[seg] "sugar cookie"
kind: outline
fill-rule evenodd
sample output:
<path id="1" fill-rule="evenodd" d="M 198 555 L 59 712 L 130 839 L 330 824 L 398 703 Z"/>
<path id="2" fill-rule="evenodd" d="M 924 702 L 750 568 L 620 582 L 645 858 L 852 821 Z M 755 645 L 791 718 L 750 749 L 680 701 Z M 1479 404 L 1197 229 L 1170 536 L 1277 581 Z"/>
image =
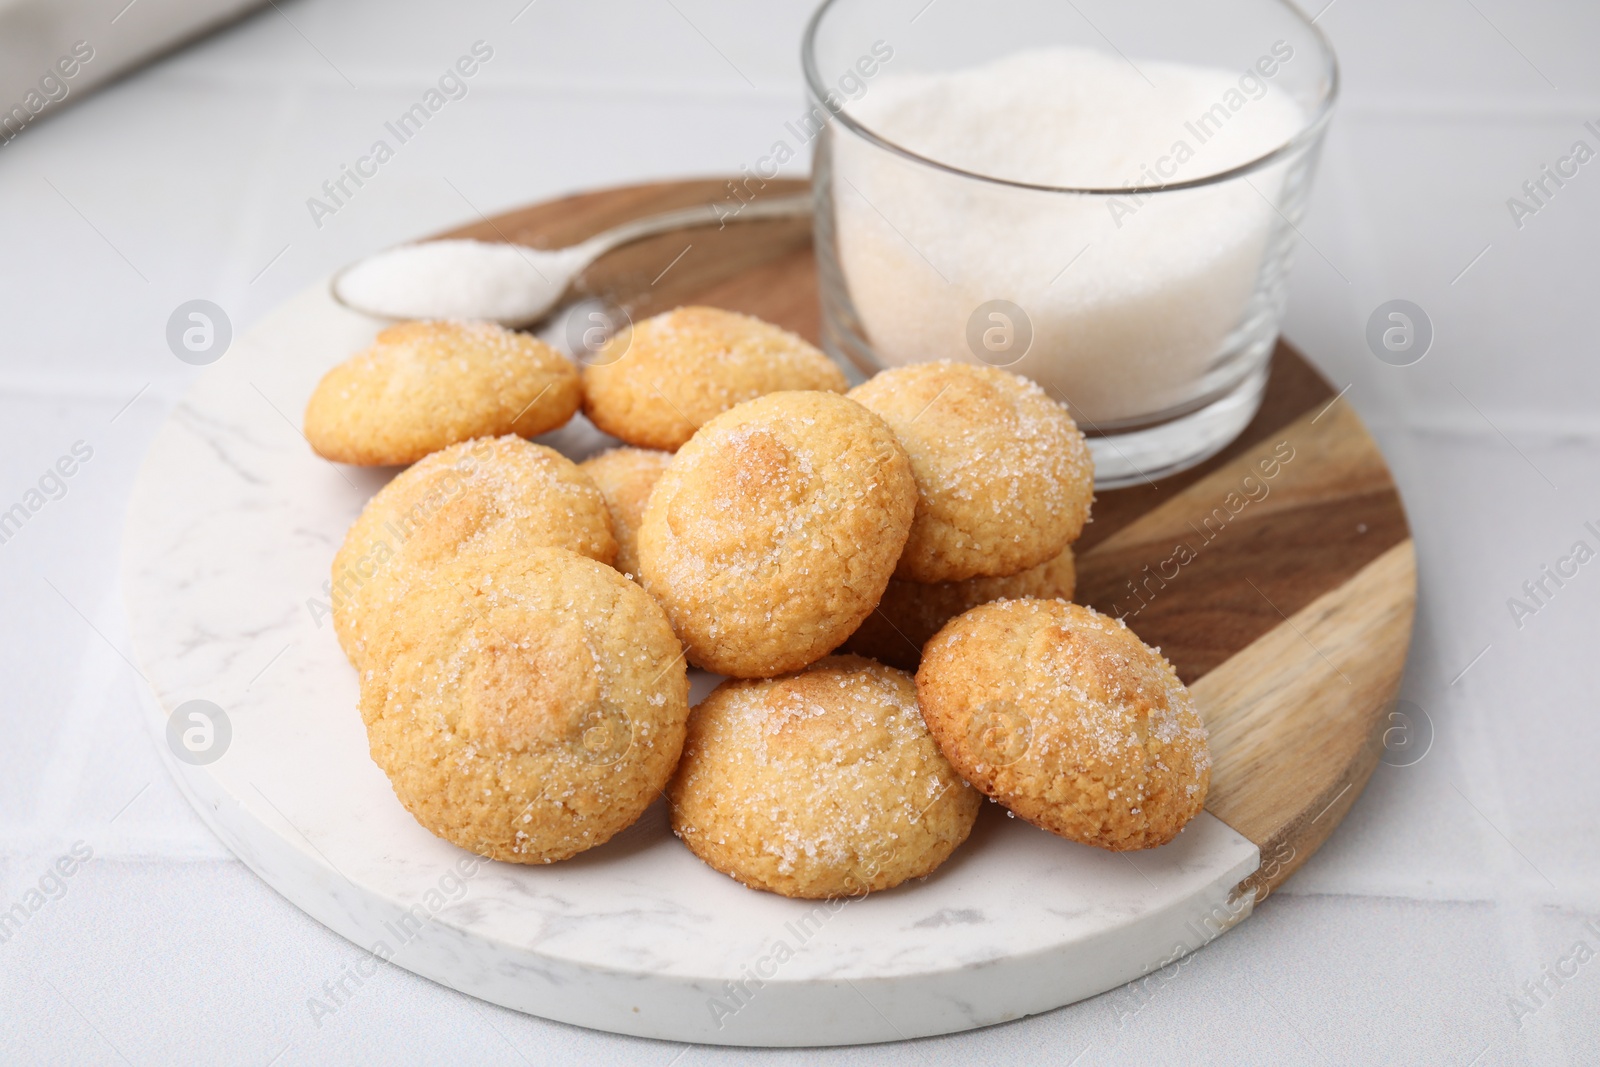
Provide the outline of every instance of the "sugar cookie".
<path id="1" fill-rule="evenodd" d="M 848 395 L 887 420 L 911 459 L 920 494 L 913 528 L 895 577 L 929 583 L 1015 574 L 1051 559 L 1078 536 L 1088 517 L 1093 488 L 1093 465 L 1084 439 L 1066 409 L 1030 380 L 1000 369 L 939 361 L 888 369 L 852 390 Z"/>
<path id="2" fill-rule="evenodd" d="M 482 322 L 424 321 L 403 323 L 380 332 L 372 346 L 330 370 L 316 387 L 305 410 L 304 433 L 317 453 L 333 461 L 358 465 L 404 465 L 462 440 L 513 433 L 529 438 L 566 424 L 581 404 L 581 381 L 575 366 L 557 351 L 532 336 Z"/>
<path id="3" fill-rule="evenodd" d="M 881 597 L 909 530 L 917 494 L 908 459 L 883 421 L 846 397 L 824 392 L 780 392 L 749 401 L 707 423 L 676 456 L 653 490 L 640 527 L 638 545 L 643 584 L 661 601 L 695 665 L 734 677 L 769 677 L 804 667 L 835 648 L 858 627 Z"/>
<path id="4" fill-rule="evenodd" d="M 650 494 L 661 474 L 672 459 L 672 453 L 620 446 L 595 456 L 578 465 L 605 497 L 618 548 L 614 566 L 632 579 L 638 577 L 637 531 Z"/>
<path id="5" fill-rule="evenodd" d="M 692 712 L 682 761 L 669 789 L 673 830 L 704 862 L 750 887 L 802 898 L 838 897 L 885 889 L 935 870 L 969 834 L 982 797 L 957 776 L 930 736 L 918 710 L 915 687 L 907 674 L 857 656 L 827 657 L 801 673 L 770 680 L 724 682 Z"/>
<path id="6" fill-rule="evenodd" d="M 680 448 L 704 423 L 742 402 L 780 390 L 824 390 L 843 393 L 849 385 L 841 370 L 823 353 L 793 333 L 749 316 L 710 307 L 682 307 L 637 323 L 611 339 L 584 373 L 584 413 L 601 429 L 633 445 L 670 451 Z"/>
<path id="7" fill-rule="evenodd" d="M 923 647 L 949 620 L 978 605 L 1001 599 L 1028 597 L 1071 599 L 1075 590 L 1075 565 L 1073 551 L 1070 545 L 1057 557 L 1019 574 L 998 578 L 973 578 L 958 582 L 927 584 L 891 579 L 878 606 L 840 649 L 912 671 L 917 668 Z"/>
<path id="8" fill-rule="evenodd" d="M 396 476 L 370 500 L 347 534 L 333 564 L 331 599 L 335 631 L 350 662 L 363 670 L 373 627 L 383 627 L 391 614 L 442 564 L 460 556 L 482 556 L 537 547 L 562 547 L 610 564 L 617 551 L 604 498 L 577 466 L 552 449 L 510 435 L 464 442 L 434 453 Z"/>
<path id="9" fill-rule="evenodd" d="M 1062 600 L 1001 600 L 969 610 L 946 626 L 926 645 L 916 683 L 924 717 L 946 756 L 965 779 L 1027 821 L 1066 838 L 1111 850 L 1149 848 L 1169 842 L 1203 807 L 1211 777 L 1207 733 L 1191 697 L 1168 662 L 1119 621 Z"/>
<path id="10" fill-rule="evenodd" d="M 361 710 L 373 759 L 385 771 L 401 803 L 429 831 L 477 854 L 520 863 L 551 863 L 598 845 L 634 822 L 665 785 L 679 759 L 688 715 L 686 671 L 679 646 L 661 609 L 643 590 L 604 564 L 562 549 L 535 548 L 450 562 L 392 610 L 392 629 L 385 646 L 385 667 L 362 680 Z"/>

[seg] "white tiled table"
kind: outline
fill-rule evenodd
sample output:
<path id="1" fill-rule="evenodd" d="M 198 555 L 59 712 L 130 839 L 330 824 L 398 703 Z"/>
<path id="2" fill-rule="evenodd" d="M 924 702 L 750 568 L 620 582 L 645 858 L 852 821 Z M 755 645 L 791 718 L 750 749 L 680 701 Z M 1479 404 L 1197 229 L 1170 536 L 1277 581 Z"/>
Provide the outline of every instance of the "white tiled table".
<path id="1" fill-rule="evenodd" d="M 1600 562 L 1586 567 L 1518 630 L 1505 602 L 1600 520 L 1599 161 L 1591 163 L 1518 231 L 1504 202 L 1570 146 L 1600 114 L 1600 9 L 1579 0 L 1340 0 L 1320 17 L 1342 54 L 1346 86 L 1300 250 L 1287 335 L 1323 368 L 1372 426 L 1392 462 L 1417 535 L 1422 599 L 1404 696 L 1425 708 L 1437 732 L 1432 752 L 1411 768 L 1382 767 L 1334 839 L 1284 888 L 1142 1005 L 1126 990 L 1015 1024 L 897 1047 L 756 1053 L 625 1039 L 514 1015 L 389 968 L 318 1026 L 306 1004 L 360 952 L 303 916 L 222 851 L 175 791 L 138 721 L 116 580 L 118 540 L 129 484 L 153 430 L 196 372 L 166 350 L 164 322 L 179 302 L 203 296 L 224 306 L 238 330 L 324 273 L 375 247 L 562 191 L 649 178 L 727 172 L 762 155 L 801 104 L 796 49 L 807 3 L 667 2 L 291 0 L 37 124 L 0 151 L 0 511 L 81 440 L 94 454 L 0 551 L 0 908 L 20 899 L 76 841 L 94 856 L 0 948 L 0 1060 L 7 1062 L 433 1062 L 694 1064 L 752 1059 L 798 1063 L 1600 1063 L 1600 962 L 1586 962 L 1519 1026 L 1508 1000 L 1583 941 L 1600 954 Z M 464 100 L 451 104 L 337 215 L 314 228 L 304 202 L 479 38 L 496 50 Z M 1422 304 L 1438 329 L 1433 352 L 1409 369 L 1380 365 L 1362 340 L 1367 314 L 1395 296 Z"/>

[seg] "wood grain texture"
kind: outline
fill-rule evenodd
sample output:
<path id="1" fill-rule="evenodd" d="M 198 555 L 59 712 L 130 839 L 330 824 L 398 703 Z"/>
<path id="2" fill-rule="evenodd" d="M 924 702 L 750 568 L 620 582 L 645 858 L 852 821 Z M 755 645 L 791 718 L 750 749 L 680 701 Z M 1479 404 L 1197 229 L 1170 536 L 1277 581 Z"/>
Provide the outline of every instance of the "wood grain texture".
<path id="1" fill-rule="evenodd" d="M 1238 889 L 1262 897 L 1289 876 L 1322 844 L 1359 794 L 1381 754 L 1379 723 L 1398 686 L 1410 642 L 1416 570 L 1404 511 L 1383 458 L 1357 416 L 1298 354 L 1280 342 L 1261 409 L 1239 438 L 1205 464 L 1154 483 L 1100 493 L 1078 550 L 1080 601 L 1124 618 L 1146 642 L 1159 646 L 1192 688 L 1211 732 L 1214 767 L 1208 809 L 1261 848 L 1262 867 Z M 757 315 L 818 342 L 820 305 L 808 221 L 731 223 L 663 235 L 615 251 L 586 271 L 575 288 L 622 305 L 636 319 L 685 303 L 703 303 Z M 734 204 L 724 178 L 591 191 L 520 209 L 444 235 L 562 247 L 633 217 L 700 203 Z M 785 195 L 805 189 L 805 181 L 772 181 L 760 195 Z"/>
<path id="2" fill-rule="evenodd" d="M 1320 597 L 1193 684 L 1192 691 L 1211 732 L 1214 769 L 1207 809 L 1259 845 L 1263 867 L 1246 884 L 1263 896 L 1297 869 L 1327 838 L 1366 783 L 1381 754 L 1378 724 L 1401 679 L 1411 634 L 1415 563 L 1410 539 L 1394 545 L 1351 578 Z"/>
<path id="3" fill-rule="evenodd" d="M 1374 558 L 1408 536 L 1403 513 L 1383 458 L 1349 407 L 1340 402 L 1319 416 L 1316 410 L 1246 446 L 1149 511 L 1128 520 L 1121 529 L 1079 555 L 1078 600 L 1124 619 L 1149 643 L 1161 646 L 1187 683 L 1202 677 L 1327 590 L 1350 578 Z"/>

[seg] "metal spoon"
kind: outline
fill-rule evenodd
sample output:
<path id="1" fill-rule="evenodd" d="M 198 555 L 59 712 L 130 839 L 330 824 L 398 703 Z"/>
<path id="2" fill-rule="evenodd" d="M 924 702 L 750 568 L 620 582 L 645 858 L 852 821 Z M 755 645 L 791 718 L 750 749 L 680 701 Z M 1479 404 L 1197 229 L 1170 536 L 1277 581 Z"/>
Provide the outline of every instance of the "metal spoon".
<path id="1" fill-rule="evenodd" d="M 446 240 L 399 246 L 363 259 L 339 271 L 330 282 L 334 300 L 353 310 L 378 317 L 402 319 L 453 318 L 491 320 L 508 327 L 528 326 L 544 318 L 555 307 L 577 276 L 597 259 L 617 247 L 664 232 L 736 221 L 800 217 L 813 211 L 809 192 L 745 203 L 738 211 L 719 214 L 708 204 L 630 220 L 570 247 L 551 250 L 470 240 Z M 470 291 L 445 288 L 451 275 L 494 280 L 472 284 Z"/>

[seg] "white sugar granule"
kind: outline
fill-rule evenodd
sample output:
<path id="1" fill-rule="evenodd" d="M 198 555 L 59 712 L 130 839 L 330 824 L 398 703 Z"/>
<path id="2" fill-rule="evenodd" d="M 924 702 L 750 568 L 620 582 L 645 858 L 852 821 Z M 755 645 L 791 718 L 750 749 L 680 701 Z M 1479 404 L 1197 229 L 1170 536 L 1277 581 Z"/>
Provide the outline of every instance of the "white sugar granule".
<path id="1" fill-rule="evenodd" d="M 833 182 L 840 256 L 853 301 L 877 353 L 891 366 L 945 357 L 972 363 L 967 320 L 984 301 L 1006 298 L 1024 308 L 1034 331 L 1028 355 L 1008 368 L 1037 379 L 1097 424 L 1154 413 L 1201 394 L 1200 377 L 1242 319 L 1255 285 L 1285 168 L 1279 163 L 1217 186 L 1116 198 L 1029 190 L 960 178 L 890 155 L 837 125 Z M 1305 123 L 1302 108 L 1269 79 L 1254 78 L 1245 91 L 1238 72 L 1137 59 L 1137 70 L 1121 58 L 1086 49 L 1054 48 L 1020 52 L 955 74 L 887 77 L 847 110 L 881 137 L 931 159 L 983 175 L 1062 188 L 1119 188 L 1185 181 L 1223 172 L 1264 155 L 1292 138 Z"/>

